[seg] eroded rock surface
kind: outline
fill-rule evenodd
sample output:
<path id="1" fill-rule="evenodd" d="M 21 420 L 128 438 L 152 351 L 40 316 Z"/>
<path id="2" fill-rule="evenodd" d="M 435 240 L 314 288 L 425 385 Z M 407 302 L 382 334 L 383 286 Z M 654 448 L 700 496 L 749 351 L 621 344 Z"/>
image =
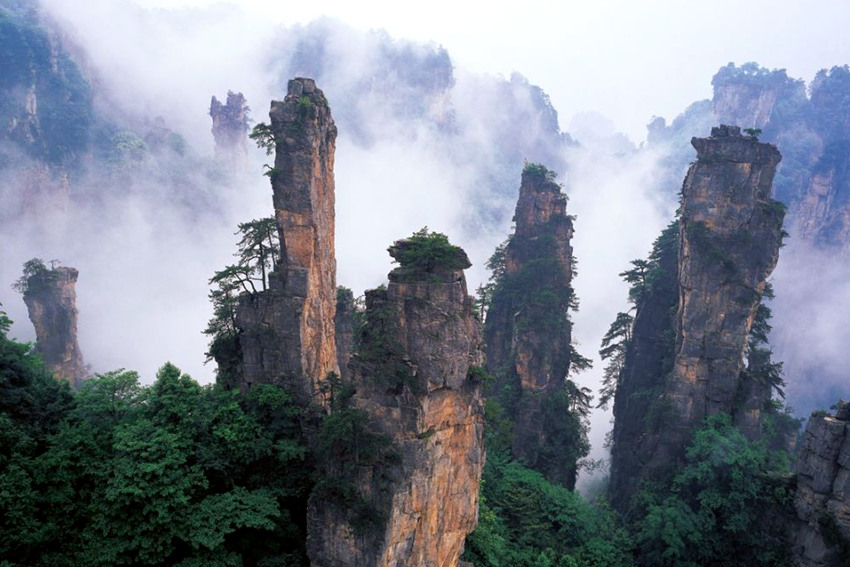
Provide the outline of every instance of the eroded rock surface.
<path id="1" fill-rule="evenodd" d="M 850 403 L 840 401 L 834 417 L 820 412 L 812 415 L 807 425 L 804 442 L 797 466 L 797 491 L 795 499 L 795 506 L 798 522 L 795 532 L 795 564 L 804 567 L 840 567 L 848 564 L 850 549 Z"/>
<path id="2" fill-rule="evenodd" d="M 462 269 L 406 271 L 399 277 L 392 276 L 388 288 L 366 292 L 366 322 L 360 351 L 350 365 L 354 393 L 348 404 L 367 415 L 372 435 L 379 435 L 390 442 L 388 453 L 370 466 L 359 467 L 350 478 L 331 478 L 337 487 L 343 482 L 357 492 L 343 502 L 329 494 L 315 494 L 311 497 L 308 548 L 313 567 L 454 567 L 458 564 L 466 535 L 476 528 L 479 484 L 484 461 L 483 432 L 483 403 L 481 385 L 469 367 L 483 364 L 480 324 L 474 314 Z M 373 520 L 364 526 L 364 509 Z M 334 462 L 324 472 L 333 477 Z"/>
<path id="3" fill-rule="evenodd" d="M 36 348 L 48 369 L 52 371 L 58 378 L 69 381 L 73 386 L 78 387 L 87 374 L 77 336 L 77 324 L 78 316 L 75 287 L 79 272 L 73 267 L 59 267 L 40 272 L 29 277 L 26 283 L 26 290 L 23 297 L 36 332 Z"/>
<path id="4" fill-rule="evenodd" d="M 242 330 L 240 341 L 243 354 L 243 389 L 257 382 L 276 383 L 283 386 L 303 406 L 315 400 L 328 373 L 337 371 L 334 320 L 336 300 L 334 237 L 334 156 L 337 131 L 325 96 L 311 79 L 300 78 L 291 80 L 285 101 L 273 101 L 270 110 L 271 128 L 276 145 L 275 163 L 271 174 L 275 215 L 280 237 L 282 256 L 275 271 L 269 277 L 269 291 L 242 296 L 237 313 L 237 326 Z"/>
<path id="5" fill-rule="evenodd" d="M 784 209 L 771 199 L 772 180 L 781 157 L 775 146 L 758 142 L 755 138 L 741 135 L 737 127 L 713 127 L 711 138 L 696 138 L 691 142 L 697 150 L 697 161 L 690 169 L 683 186 L 679 242 L 679 305 L 676 320 L 677 343 L 672 375 L 665 390 L 664 403 L 669 405 L 670 418 L 666 420 L 654 458 L 659 466 L 680 455 L 693 430 L 709 415 L 724 412 L 731 414 L 739 428 L 751 438 L 758 435 L 761 409 L 770 392 L 762 389 L 757 403 L 751 399 L 755 387 L 744 382 L 745 356 L 748 338 L 767 277 L 775 267 L 781 243 Z"/>
<path id="6" fill-rule="evenodd" d="M 676 273 L 675 297 L 671 286 L 651 287 L 636 316 L 633 344 L 629 348 L 615 400 L 615 423 L 610 495 L 617 508 L 625 510 L 641 481 L 646 477 L 664 480 L 682 457 L 694 431 L 710 414 L 729 413 L 740 431 L 751 439 L 759 437 L 762 411 L 770 395 L 770 386 L 756 381 L 747 371 L 746 357 L 749 338 L 767 278 L 776 265 L 783 232 L 784 207 L 771 199 L 772 180 L 781 157 L 774 145 L 760 143 L 754 136 L 743 136 L 738 127 L 722 126 L 713 129 L 710 137 L 691 140 L 697 151 L 697 161 L 690 167 L 682 189 L 677 245 L 658 257 L 660 271 L 652 279 L 657 283 L 661 274 Z M 675 334 L 672 353 L 665 344 L 664 334 Z M 670 251 L 678 247 L 677 267 L 670 266 Z M 678 305 L 671 324 L 669 320 L 671 305 Z"/>
<path id="7" fill-rule="evenodd" d="M 512 453 L 515 457 L 554 481 L 570 486 L 575 484 L 575 470 L 552 458 L 553 454 L 565 452 L 554 446 L 548 434 L 552 427 L 550 419 L 566 417 L 547 415 L 544 406 L 546 400 L 564 392 L 570 361 L 571 326 L 567 314 L 572 297 L 572 248 L 570 242 L 573 232 L 572 220 L 566 213 L 567 199 L 551 173 L 538 165 L 524 169 L 515 216 L 516 230 L 504 250 L 504 277 L 496 289 L 486 318 L 485 335 L 488 371 L 497 378 L 493 392 L 502 400 L 515 423 Z"/>

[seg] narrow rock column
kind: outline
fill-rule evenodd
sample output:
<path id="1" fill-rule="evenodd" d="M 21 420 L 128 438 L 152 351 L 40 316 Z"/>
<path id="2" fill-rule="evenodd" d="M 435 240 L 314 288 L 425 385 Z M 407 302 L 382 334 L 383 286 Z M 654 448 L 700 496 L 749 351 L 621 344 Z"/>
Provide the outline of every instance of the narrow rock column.
<path id="1" fill-rule="evenodd" d="M 248 107 L 243 93 L 234 93 L 228 90 L 226 103 L 222 104 L 215 96 L 212 97 L 209 111 L 213 124 L 211 131 L 215 139 L 217 156 L 232 162 L 240 162 L 244 161 L 247 149 L 248 120 Z"/>
<path id="2" fill-rule="evenodd" d="M 691 141 L 697 151 L 697 160 L 691 167 L 683 184 L 679 241 L 679 304 L 676 322 L 677 343 L 672 375 L 667 383 L 659 414 L 665 416 L 652 466 L 666 466 L 672 458 L 680 457 L 693 431 L 706 416 L 722 412 L 732 414 L 739 429 L 751 438 L 758 436 L 761 407 L 771 392 L 746 383 L 743 374 L 748 337 L 766 280 L 776 265 L 781 242 L 784 207 L 771 200 L 772 180 L 781 157 L 775 146 L 758 142 L 755 137 L 741 135 L 738 127 L 723 126 L 712 129 L 711 138 L 695 138 Z M 751 399 L 754 392 L 760 392 L 761 404 Z"/>
<path id="3" fill-rule="evenodd" d="M 496 378 L 494 395 L 503 402 L 515 423 L 512 453 L 520 460 L 553 481 L 573 487 L 576 471 L 562 465 L 555 455 L 564 452 L 552 445 L 547 433 L 550 428 L 544 409 L 545 399 L 563 391 L 570 365 L 571 327 L 567 314 L 572 298 L 572 221 L 566 212 L 567 199 L 551 172 L 538 165 L 529 165 L 524 168 L 514 220 L 517 228 L 505 248 L 504 277 L 496 289 L 486 318 L 485 333 L 488 371 Z"/>
<path id="4" fill-rule="evenodd" d="M 326 484 L 336 487 L 336 493 L 314 493 L 310 503 L 308 549 L 313 567 L 401 567 L 405 566 L 456 567 L 463 551 L 465 538 L 477 525 L 479 483 L 484 462 L 483 433 L 484 404 L 478 375 L 470 367 L 483 364 L 480 325 L 474 313 L 462 269 L 407 272 L 401 279 L 392 273 L 388 288 L 366 292 L 366 322 L 360 352 L 351 360 L 353 395 L 348 404 L 368 417 L 370 430 L 390 443 L 387 453 L 368 466 L 359 466 L 352 478 L 326 477 Z M 470 264 L 461 251 L 464 267 Z M 363 516 L 373 519 L 364 526 Z"/>
<path id="5" fill-rule="evenodd" d="M 288 93 L 284 101 L 273 101 L 270 110 L 271 129 L 276 145 L 275 164 L 271 171 L 275 216 L 280 236 L 282 256 L 275 272 L 269 275 L 270 289 L 266 292 L 243 296 L 237 311 L 237 325 L 242 331 L 240 341 L 243 352 L 243 389 L 256 382 L 270 382 L 282 385 L 303 405 L 315 399 L 327 374 L 337 371 L 334 320 L 336 305 L 336 265 L 334 249 L 334 160 L 336 128 L 325 96 L 312 79 L 299 78 L 289 81 Z"/>
<path id="6" fill-rule="evenodd" d="M 797 491 L 795 499 L 795 507 L 798 523 L 794 530 L 795 564 L 804 567 L 839 567 L 846 564 L 848 558 L 846 554 L 850 547 L 850 403 L 841 401 L 834 416 L 818 413 L 812 414 L 806 429 L 804 442 L 798 462 Z"/>
<path id="7" fill-rule="evenodd" d="M 36 348 L 48 369 L 54 373 L 57 378 L 69 381 L 74 387 L 78 387 L 87 374 L 78 342 L 77 333 L 78 311 L 76 307 L 76 295 L 75 286 L 79 272 L 73 267 L 59 267 L 40 272 L 28 278 L 23 298 L 28 310 L 29 317 L 35 328 L 37 340 Z"/>

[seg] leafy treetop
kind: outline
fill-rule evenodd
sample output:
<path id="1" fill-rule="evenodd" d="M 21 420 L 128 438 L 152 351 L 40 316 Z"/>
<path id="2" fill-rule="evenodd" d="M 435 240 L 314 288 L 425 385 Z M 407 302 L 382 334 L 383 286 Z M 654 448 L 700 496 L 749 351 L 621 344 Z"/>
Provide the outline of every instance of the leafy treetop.
<path id="1" fill-rule="evenodd" d="M 429 231 L 427 227 L 423 227 L 409 238 L 396 241 L 388 248 L 388 252 L 399 265 L 392 273 L 398 277 L 410 276 L 415 273 L 434 273 L 438 272 L 462 270 L 471 266 L 471 262 L 462 248 L 452 245 L 445 234 Z"/>

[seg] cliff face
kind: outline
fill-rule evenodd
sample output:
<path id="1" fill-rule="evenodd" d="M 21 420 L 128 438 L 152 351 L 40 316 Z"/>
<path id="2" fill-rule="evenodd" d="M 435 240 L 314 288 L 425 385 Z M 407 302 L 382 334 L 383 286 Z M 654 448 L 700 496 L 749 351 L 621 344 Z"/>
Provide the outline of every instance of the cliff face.
<path id="1" fill-rule="evenodd" d="M 313 567 L 406 567 L 411 566 L 452 567 L 458 564 L 465 538 L 477 524 L 478 488 L 484 461 L 482 388 L 470 366 L 483 364 L 479 323 L 474 315 L 472 298 L 468 296 L 462 269 L 439 269 L 392 275 L 388 288 L 367 292 L 366 322 L 360 352 L 350 364 L 353 392 L 345 410 L 360 412 L 373 434 L 385 440 L 391 448 L 367 467 L 362 462 L 341 472 L 344 459 L 336 456 L 323 469 L 330 486 L 348 485 L 349 491 L 337 489 L 337 493 L 348 494 L 345 500 L 326 491 L 311 496 L 308 548 Z M 340 441 L 350 447 L 351 438 Z M 364 523 L 364 514 L 373 519 Z"/>
<path id="2" fill-rule="evenodd" d="M 850 551 L 850 403 L 840 402 L 835 416 L 813 414 L 807 425 L 804 444 L 798 462 L 798 485 L 795 502 L 798 523 L 795 530 L 795 563 L 804 567 L 839 566 L 846 565 Z"/>
<path id="3" fill-rule="evenodd" d="M 677 343 L 672 375 L 665 392 L 665 403 L 669 404 L 670 418 L 666 420 L 654 458 L 659 466 L 680 455 L 692 431 L 706 416 L 721 412 L 732 413 L 739 428 L 751 438 L 759 434 L 761 404 L 741 399 L 742 390 L 750 398 L 754 386 L 745 382 L 744 373 L 747 342 L 766 279 L 776 265 L 781 239 L 784 209 L 771 201 L 771 189 L 774 173 L 781 156 L 775 147 L 741 135 L 738 128 L 722 126 L 713 129 L 711 138 L 692 140 L 698 156 L 683 185 L 679 242 L 679 304 L 676 320 Z"/>
<path id="4" fill-rule="evenodd" d="M 350 381 L 350 374 L 348 366 L 350 360 L 355 351 L 355 318 L 358 314 L 354 296 L 350 289 L 341 287 L 337 291 L 337 300 L 334 324 L 335 330 L 337 361 L 341 380 L 346 383 Z"/>
<path id="5" fill-rule="evenodd" d="M 614 422 L 611 451 L 611 475 L 609 487 L 609 498 L 615 509 L 626 510 L 633 495 L 637 490 L 648 451 L 646 429 L 652 431 L 653 420 L 649 414 L 651 402 L 662 393 L 663 379 L 672 369 L 675 341 L 675 321 L 678 304 L 678 223 L 672 223 L 655 243 L 648 268 L 655 275 L 644 287 L 636 301 L 636 310 L 632 331 L 614 400 Z"/>
<path id="6" fill-rule="evenodd" d="M 571 486 L 575 483 L 575 469 L 564 465 L 555 455 L 562 452 L 551 437 L 552 420 L 565 418 L 546 411 L 546 402 L 564 394 L 571 355 L 571 326 L 567 315 L 572 299 L 572 220 L 566 213 L 566 198 L 551 173 L 538 165 L 524 169 L 515 216 L 516 230 L 504 250 L 504 273 L 494 292 L 486 318 L 485 335 L 488 371 L 496 378 L 494 393 L 505 405 L 514 422 L 513 455 L 524 463 L 546 475 L 550 480 Z"/>
<path id="7" fill-rule="evenodd" d="M 334 325 L 336 301 L 334 238 L 334 178 L 333 171 L 336 131 L 327 101 L 312 79 L 293 79 L 284 101 L 273 101 L 270 113 L 272 133 L 276 144 L 276 159 L 271 173 L 275 214 L 280 237 L 282 255 L 275 272 L 269 275 L 269 291 L 242 297 L 237 312 L 237 325 L 242 331 L 240 341 L 243 354 L 243 388 L 258 382 L 273 382 L 284 386 L 300 403 L 305 404 L 314 398 L 327 374 L 337 370 Z"/>
<path id="8" fill-rule="evenodd" d="M 248 127 L 248 107 L 243 93 L 234 93 L 228 90 L 226 103 L 222 104 L 215 96 L 212 97 L 209 112 L 213 122 L 212 131 L 215 140 L 217 157 L 235 160 L 245 156 Z"/>
<path id="9" fill-rule="evenodd" d="M 746 128 L 765 128 L 775 116 L 775 111 L 781 113 L 783 109 L 777 109 L 778 104 L 791 105 L 804 104 L 806 100 L 805 83 L 789 78 L 784 70 L 770 71 L 752 63 L 747 63 L 738 68 L 732 64 L 720 69 L 711 82 L 714 88 L 713 106 L 716 119 L 724 123 L 739 125 Z"/>
<path id="10" fill-rule="evenodd" d="M 650 264 L 650 285 L 638 307 L 633 336 L 615 399 L 615 421 L 610 496 L 617 507 L 625 510 L 642 478 L 665 478 L 684 451 L 694 431 L 708 415 L 724 412 L 732 415 L 735 425 L 751 439 L 760 435 L 761 412 L 770 394 L 770 385 L 758 381 L 748 370 L 746 359 L 749 337 L 768 276 L 777 263 L 785 208 L 771 199 L 771 185 L 780 154 L 774 146 L 758 142 L 754 137 L 741 135 L 738 127 L 713 127 L 711 138 L 693 138 L 698 160 L 691 167 L 683 184 L 677 240 L 654 252 L 655 264 Z M 672 266 L 672 253 L 678 248 L 677 266 Z M 670 322 L 672 305 L 677 309 Z"/>
<path id="11" fill-rule="evenodd" d="M 58 378 L 69 381 L 73 386 L 78 387 L 87 374 L 77 338 L 77 315 L 75 286 L 79 271 L 69 267 L 60 267 L 35 274 L 28 278 L 24 299 L 31 320 L 35 328 L 37 337 L 36 350 L 40 353 L 45 364 Z"/>
<path id="12" fill-rule="evenodd" d="M 850 140 L 829 144 L 820 159 L 810 180 L 803 196 L 795 211 L 797 234 L 804 239 L 822 245 L 839 249 L 846 253 L 850 251 Z"/>

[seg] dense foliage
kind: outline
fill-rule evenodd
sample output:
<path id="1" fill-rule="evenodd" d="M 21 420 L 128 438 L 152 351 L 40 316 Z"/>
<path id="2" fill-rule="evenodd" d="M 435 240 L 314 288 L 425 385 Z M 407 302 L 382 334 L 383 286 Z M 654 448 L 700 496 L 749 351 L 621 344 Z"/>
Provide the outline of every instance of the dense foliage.
<path id="1" fill-rule="evenodd" d="M 393 258 L 393 262 L 400 265 L 391 272 L 391 277 L 401 279 L 419 278 L 424 274 L 432 274 L 438 271 L 452 271 L 466 269 L 471 265 L 465 252 L 459 247 L 451 244 L 445 234 L 429 231 L 428 227 L 424 227 L 407 238 L 396 241 L 387 250 Z"/>
<path id="2" fill-rule="evenodd" d="M 687 451 L 684 466 L 677 471 L 670 490 L 649 486 L 641 494 L 642 519 L 634 526 L 641 559 L 646 565 L 716 566 L 789 565 L 789 545 L 787 541 L 787 520 L 791 516 L 793 492 L 788 482 L 790 475 L 784 451 L 771 451 L 765 442 L 750 442 L 733 426 L 729 414 L 718 414 L 707 419 L 703 428 L 696 433 Z"/>
<path id="3" fill-rule="evenodd" d="M 630 537 L 604 502 L 588 503 L 577 493 L 548 481 L 540 474 L 510 459 L 510 421 L 497 401 L 489 400 L 487 404 L 486 442 L 488 454 L 483 476 L 478 527 L 468 538 L 464 558 L 478 567 L 534 567 L 625 566 L 632 565 Z"/>
<path id="4" fill-rule="evenodd" d="M 286 393 L 274 386 L 257 385 L 245 399 L 217 387 L 202 387 L 170 363 L 163 366 L 152 386 L 141 386 L 136 373 L 122 370 L 103 374 L 89 381 L 75 395 L 46 372 L 27 346 L 7 339 L 8 319 L 0 319 L 0 414 L 3 438 L 0 467 L 0 564 L 36 566 L 137 565 L 299 565 L 304 563 L 306 499 L 313 482 L 310 463 L 297 422 L 298 413 Z"/>

